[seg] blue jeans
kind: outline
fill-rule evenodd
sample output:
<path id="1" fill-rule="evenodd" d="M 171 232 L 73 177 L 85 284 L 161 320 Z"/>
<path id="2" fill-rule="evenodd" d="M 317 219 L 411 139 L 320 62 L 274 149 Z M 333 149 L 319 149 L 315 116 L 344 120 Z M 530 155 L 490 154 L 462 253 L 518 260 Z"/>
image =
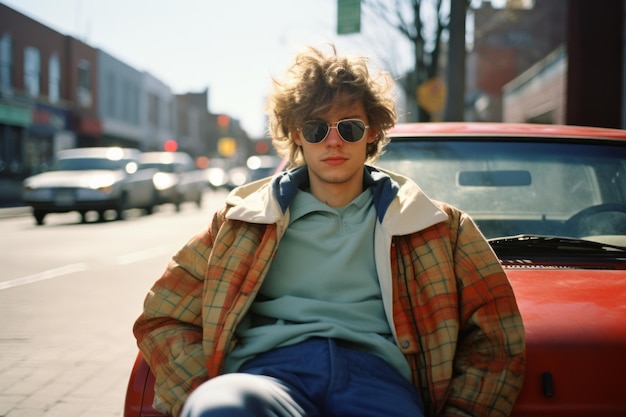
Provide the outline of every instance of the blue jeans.
<path id="1" fill-rule="evenodd" d="M 382 359 L 370 353 L 348 348 L 332 339 L 315 338 L 298 344 L 277 349 L 260 355 L 248 362 L 236 373 L 222 375 L 205 382 L 188 397 L 180 417 L 320 417 L 423 417 L 423 407 L 419 393 L 410 382 Z"/>

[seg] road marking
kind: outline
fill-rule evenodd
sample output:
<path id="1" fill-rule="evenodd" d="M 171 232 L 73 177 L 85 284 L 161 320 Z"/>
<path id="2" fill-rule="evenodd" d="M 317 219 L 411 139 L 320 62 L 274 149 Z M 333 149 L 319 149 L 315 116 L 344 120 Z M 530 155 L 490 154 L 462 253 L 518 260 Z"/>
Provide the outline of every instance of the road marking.
<path id="1" fill-rule="evenodd" d="M 41 281 L 50 279 L 73 273 L 87 270 L 87 263 L 78 263 L 76 264 L 72 264 L 58 268 L 52 269 L 35 274 L 11 280 L 3 282 L 0 282 L 0 290 L 2 290 L 16 287 Z"/>
<path id="2" fill-rule="evenodd" d="M 171 253 L 171 248 L 164 245 L 156 247 L 142 250 L 117 257 L 116 263 L 119 265 L 125 265 L 145 260 L 164 256 L 165 255 Z"/>

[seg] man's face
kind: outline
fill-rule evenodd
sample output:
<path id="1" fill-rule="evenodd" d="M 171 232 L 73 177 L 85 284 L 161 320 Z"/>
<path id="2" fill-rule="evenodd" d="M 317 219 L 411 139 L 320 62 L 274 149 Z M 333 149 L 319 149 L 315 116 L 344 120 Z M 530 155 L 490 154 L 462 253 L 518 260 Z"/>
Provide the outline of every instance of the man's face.
<path id="1" fill-rule="evenodd" d="M 367 115 L 361 102 L 346 103 L 336 99 L 334 105 L 325 113 L 316 115 L 310 119 L 327 123 L 332 127 L 324 140 L 319 143 L 309 143 L 303 138 L 300 129 L 293 129 L 292 136 L 296 144 L 301 146 L 305 162 L 308 167 L 312 193 L 324 201 L 318 194 L 323 191 L 335 194 L 341 193 L 351 197 L 348 202 L 362 192 L 363 170 L 366 158 L 366 150 L 367 144 L 375 141 L 376 133 L 374 128 L 366 128 L 363 139 L 357 142 L 349 142 L 343 139 L 336 128 L 337 122 L 347 119 L 359 119 L 367 126 L 369 122 Z"/>

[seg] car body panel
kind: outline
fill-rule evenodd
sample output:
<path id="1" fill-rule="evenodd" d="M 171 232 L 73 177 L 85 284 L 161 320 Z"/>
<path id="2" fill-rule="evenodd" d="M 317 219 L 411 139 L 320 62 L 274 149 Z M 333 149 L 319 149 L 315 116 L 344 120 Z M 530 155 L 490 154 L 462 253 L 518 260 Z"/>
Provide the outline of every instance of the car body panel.
<path id="1" fill-rule="evenodd" d="M 31 178 L 31 185 L 35 187 L 72 187 L 89 188 L 94 183 L 103 183 L 117 181 L 122 177 L 121 173 L 104 170 L 87 170 L 78 172 L 72 171 L 52 171 L 37 175 Z"/>
<path id="2" fill-rule="evenodd" d="M 460 203 L 484 233 L 502 264 L 514 290 L 526 331 L 527 364 L 524 384 L 511 415 L 517 417 L 609 417 L 626 416 L 626 398 L 623 379 L 626 374 L 626 269 L 626 173 L 626 131 L 591 127 L 525 124 L 483 123 L 424 123 L 398 125 L 388 133 L 392 138 L 386 152 L 376 164 L 412 178 L 430 197 L 447 202 L 446 195 Z M 125 417 L 160 415 L 152 409 L 154 377 L 139 353 L 130 385 L 138 380 L 143 389 L 134 388 L 126 397 Z M 582 211 L 592 227 L 603 223 L 611 230 L 572 228 L 570 222 Z M 412 154 L 394 144 L 417 142 L 429 144 Z M 481 160 L 481 153 L 495 155 L 492 160 Z M 570 164 L 565 174 L 559 170 L 559 165 Z M 432 160 L 425 164 L 426 152 L 432 152 Z M 451 143 L 449 147 L 437 148 L 439 143 Z M 521 159 L 524 155 L 531 156 L 536 151 L 536 158 Z M 576 218 L 575 223 L 588 224 Z"/>
<path id="3" fill-rule="evenodd" d="M 507 268 L 506 271 L 515 292 L 526 330 L 527 364 L 524 387 L 518 398 L 513 416 L 626 416 L 626 402 L 623 379 L 626 374 L 626 361 L 624 355 L 626 348 L 626 274 L 624 270 L 528 268 Z"/>
<path id="4" fill-rule="evenodd" d="M 154 398 L 154 385 L 155 379 L 147 363 L 143 358 L 141 354 L 138 354 L 135 360 L 127 387 L 123 413 L 123 417 L 145 417 L 162 416 L 163 414 L 155 410 L 152 406 Z"/>
<path id="5" fill-rule="evenodd" d="M 524 123 L 459 122 L 445 122 L 443 123 L 404 123 L 398 124 L 389 131 L 389 136 L 398 137 L 406 135 L 415 136 L 436 135 L 485 138 L 490 136 L 501 137 L 513 136 L 531 138 L 535 137 L 542 138 L 590 138 L 595 139 L 602 138 L 609 139 L 626 140 L 626 131 L 619 129 L 566 125 L 551 125 Z"/>

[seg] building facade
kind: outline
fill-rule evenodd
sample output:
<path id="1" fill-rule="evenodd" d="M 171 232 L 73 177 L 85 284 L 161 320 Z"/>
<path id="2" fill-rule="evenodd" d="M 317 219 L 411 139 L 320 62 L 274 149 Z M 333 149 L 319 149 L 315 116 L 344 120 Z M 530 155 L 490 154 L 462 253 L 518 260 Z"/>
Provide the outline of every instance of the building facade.
<path id="1" fill-rule="evenodd" d="M 76 123 L 81 123 L 80 114 L 93 115 L 94 104 L 93 98 L 96 93 L 89 87 L 93 86 L 92 70 L 96 66 L 93 57 L 78 41 L 61 34 L 5 6 L 0 3 L 0 179 L 18 179 L 49 168 L 56 150 L 77 145 L 77 136 L 73 129 Z M 80 111 L 76 111 L 73 102 L 80 90 L 82 97 Z M 77 83 L 80 78 L 83 88 L 71 83 Z"/>
<path id="2" fill-rule="evenodd" d="M 181 94 L 176 96 L 177 124 L 176 135 L 180 149 L 193 155 L 210 155 L 211 151 L 210 139 L 208 134 L 210 118 L 208 116 L 208 88 L 202 92 Z"/>
<path id="3" fill-rule="evenodd" d="M 169 86 L 147 72 L 142 72 L 142 83 L 139 107 L 140 111 L 140 118 L 143 134 L 142 142 L 138 148 L 149 151 L 163 150 L 166 141 L 175 139 L 176 123 L 175 98 Z"/>
<path id="4" fill-rule="evenodd" d="M 531 2 L 532 8 L 515 7 L 495 8 L 486 3 L 474 11 L 474 49 L 468 54 L 467 61 L 468 68 L 467 75 L 467 94 L 474 106 L 472 119 L 480 121 L 494 121 L 498 122 L 503 120 L 502 105 L 504 85 L 508 83 L 565 43 L 567 38 L 567 22 L 568 0 L 535 0 Z"/>
<path id="5" fill-rule="evenodd" d="M 112 145 L 139 148 L 143 141 L 143 133 L 140 115 L 140 104 L 142 88 L 143 73 L 101 50 L 98 50 L 98 87 L 99 93 L 98 112 L 102 125 L 102 144 L 108 146 Z"/>
<path id="6" fill-rule="evenodd" d="M 558 124 L 566 124 L 567 57 L 565 46 L 561 46 L 514 79 L 503 86 L 503 122 Z"/>

